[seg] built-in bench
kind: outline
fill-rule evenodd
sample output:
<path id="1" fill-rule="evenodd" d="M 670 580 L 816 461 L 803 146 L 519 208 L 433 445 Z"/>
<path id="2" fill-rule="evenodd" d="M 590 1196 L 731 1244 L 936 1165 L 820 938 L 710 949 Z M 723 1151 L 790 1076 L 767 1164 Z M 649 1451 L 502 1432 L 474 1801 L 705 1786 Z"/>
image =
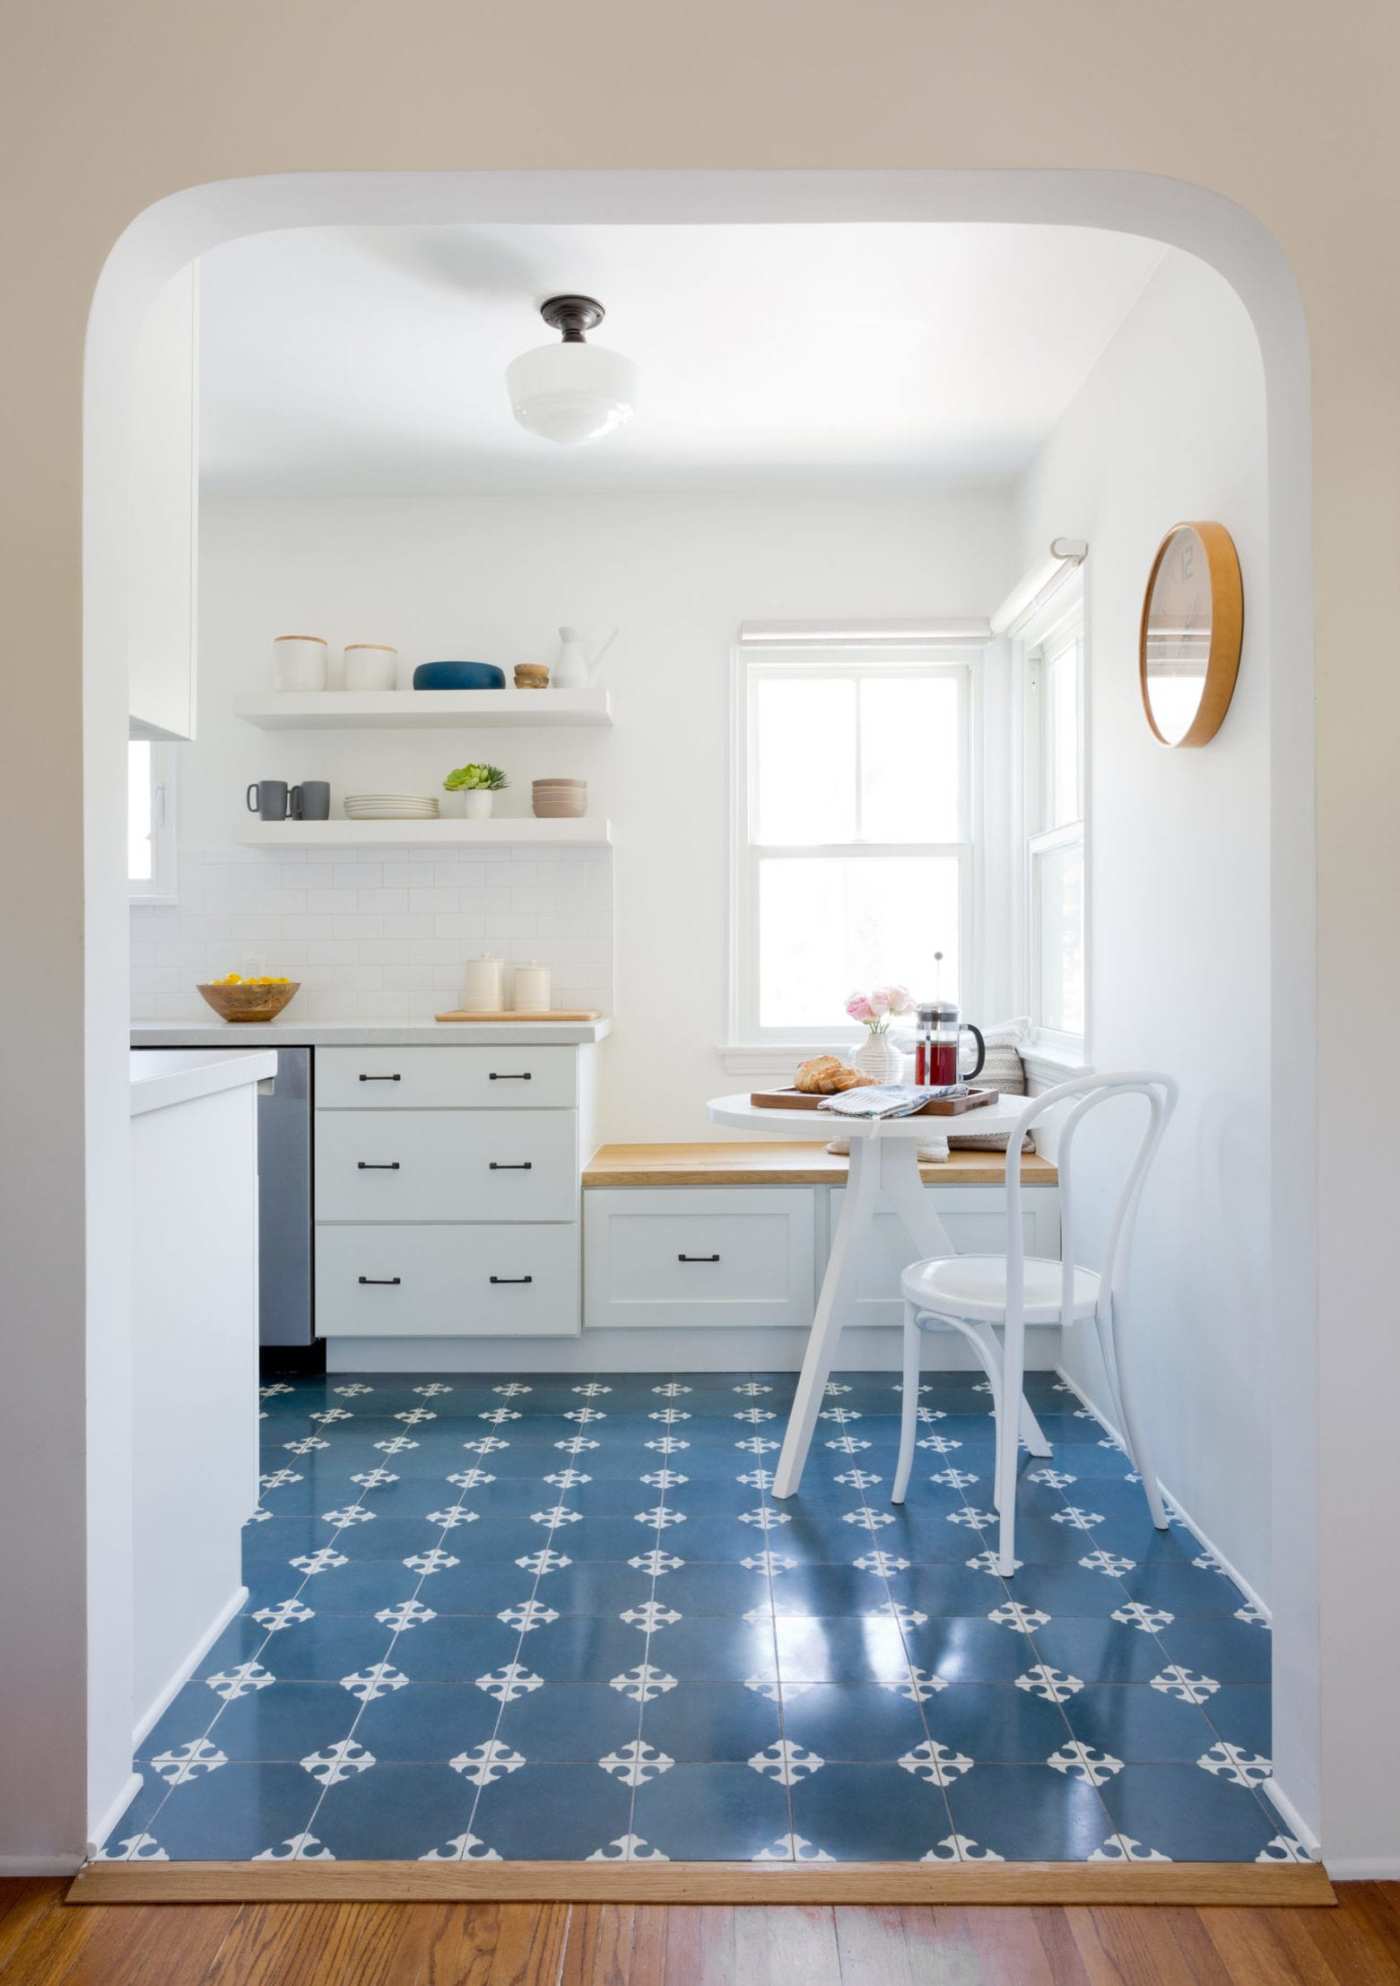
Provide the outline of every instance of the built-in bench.
<path id="1" fill-rule="evenodd" d="M 684 1144 L 618 1144 L 601 1147 L 583 1169 L 585 1232 L 585 1321 L 587 1328 L 809 1327 L 848 1174 L 848 1161 L 812 1142 L 755 1141 Z M 919 1169 L 955 1249 L 998 1252 L 1005 1246 L 1005 1154 L 973 1149 Z M 862 1265 L 853 1324 L 889 1326 L 900 1322 L 898 1280 L 911 1255 L 905 1229 L 892 1212 L 878 1213 Z M 1055 1166 L 1036 1154 L 1022 1159 L 1025 1245 L 1029 1253 L 1056 1256 L 1059 1245 L 1058 1184 Z"/>
<path id="2" fill-rule="evenodd" d="M 681 1144 L 613 1144 L 600 1147 L 583 1171 L 584 1188 L 642 1188 L 656 1186 L 845 1185 L 849 1161 L 810 1141 L 745 1141 Z M 953 1151 L 948 1160 L 920 1165 L 925 1185 L 1002 1187 L 1005 1176 L 1005 1154 L 997 1150 Z M 1022 1158 L 1023 1184 L 1050 1187 L 1058 1184 L 1055 1166 L 1032 1152 Z"/>

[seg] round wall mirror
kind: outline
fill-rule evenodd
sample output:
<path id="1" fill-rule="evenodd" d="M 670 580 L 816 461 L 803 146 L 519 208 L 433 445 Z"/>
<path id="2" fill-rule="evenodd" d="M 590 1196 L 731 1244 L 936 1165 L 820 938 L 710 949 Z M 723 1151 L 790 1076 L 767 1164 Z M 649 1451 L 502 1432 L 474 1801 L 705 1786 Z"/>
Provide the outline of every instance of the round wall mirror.
<path id="1" fill-rule="evenodd" d="M 1201 747 L 1215 736 L 1229 707 L 1238 672 L 1243 628 L 1242 582 L 1238 557 L 1230 533 L 1217 522 L 1187 522 L 1172 528 L 1158 549 L 1147 584 L 1140 629 L 1140 683 L 1146 718 L 1158 741 L 1173 747 Z"/>

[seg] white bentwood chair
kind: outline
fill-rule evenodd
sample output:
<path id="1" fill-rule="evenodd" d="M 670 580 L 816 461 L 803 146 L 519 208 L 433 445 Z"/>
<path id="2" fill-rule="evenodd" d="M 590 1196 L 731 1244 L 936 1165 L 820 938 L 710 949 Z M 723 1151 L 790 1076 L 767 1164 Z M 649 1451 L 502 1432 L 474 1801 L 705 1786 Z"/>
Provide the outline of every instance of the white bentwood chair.
<path id="1" fill-rule="evenodd" d="M 1014 1571 L 1016 1483 L 1024 1375 L 1025 1325 L 1094 1320 L 1107 1380 L 1109 1402 L 1143 1485 L 1154 1525 L 1164 1530 L 1168 1522 L 1124 1376 L 1119 1337 L 1132 1236 L 1145 1179 L 1177 1102 L 1178 1086 L 1171 1077 L 1150 1072 L 1085 1075 L 1033 1098 L 1009 1140 L 1006 1173 L 1007 1250 L 1004 1256 L 968 1255 L 917 1262 L 903 1272 L 904 1346 L 901 1439 L 891 1501 L 904 1503 L 914 1459 L 923 1331 L 950 1326 L 968 1339 L 991 1384 L 996 1431 L 994 1502 L 1000 1518 L 998 1572 L 1008 1578 Z M 1074 1250 L 1072 1159 L 1074 1138 L 1083 1119 L 1100 1104 L 1126 1094 L 1142 1096 L 1149 1106 L 1137 1148 L 1123 1180 L 1109 1227 L 1102 1274 L 1077 1265 Z M 1061 1260 L 1025 1256 L 1021 1208 L 1021 1155 L 1025 1134 L 1049 1111 L 1068 1104 L 1060 1129 L 1056 1160 L 1059 1175 Z"/>

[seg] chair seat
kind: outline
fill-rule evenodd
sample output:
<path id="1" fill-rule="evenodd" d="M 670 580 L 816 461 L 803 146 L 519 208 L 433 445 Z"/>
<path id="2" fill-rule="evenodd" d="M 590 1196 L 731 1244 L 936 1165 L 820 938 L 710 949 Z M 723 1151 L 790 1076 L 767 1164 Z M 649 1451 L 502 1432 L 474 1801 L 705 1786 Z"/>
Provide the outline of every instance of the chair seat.
<path id="1" fill-rule="evenodd" d="M 919 1309 L 980 1322 L 1002 1323 L 1006 1306 L 1006 1260 L 1004 1256 L 965 1255 L 917 1262 L 905 1270 L 901 1285 L 904 1298 Z M 1052 1323 L 1060 1321 L 1063 1265 L 1056 1259 L 1029 1257 L 1024 1259 L 1024 1318 L 1027 1325 Z M 1073 1279 L 1073 1316 L 1076 1321 L 1092 1317 L 1099 1297 L 1100 1275 L 1076 1266 Z"/>

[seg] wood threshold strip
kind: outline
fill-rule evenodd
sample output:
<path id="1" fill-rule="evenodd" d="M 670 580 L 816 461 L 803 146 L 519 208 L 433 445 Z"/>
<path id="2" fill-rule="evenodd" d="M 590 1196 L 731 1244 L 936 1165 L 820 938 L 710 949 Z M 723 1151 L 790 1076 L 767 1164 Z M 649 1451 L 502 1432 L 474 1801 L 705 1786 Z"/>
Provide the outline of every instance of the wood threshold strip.
<path id="1" fill-rule="evenodd" d="M 65 1900 L 78 1904 L 233 1902 L 544 1902 L 690 1904 L 990 1905 L 1312 1907 L 1336 1905 L 1337 1897 L 1321 1864 L 1262 1865 L 1249 1863 L 877 1863 L 853 1864 L 461 1862 L 276 1862 L 88 1863 L 75 1877 Z"/>

